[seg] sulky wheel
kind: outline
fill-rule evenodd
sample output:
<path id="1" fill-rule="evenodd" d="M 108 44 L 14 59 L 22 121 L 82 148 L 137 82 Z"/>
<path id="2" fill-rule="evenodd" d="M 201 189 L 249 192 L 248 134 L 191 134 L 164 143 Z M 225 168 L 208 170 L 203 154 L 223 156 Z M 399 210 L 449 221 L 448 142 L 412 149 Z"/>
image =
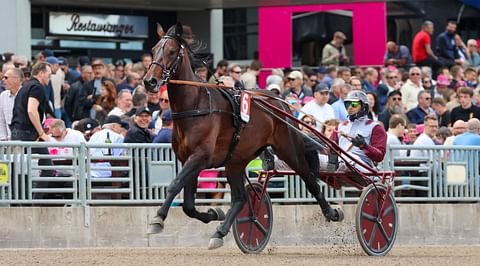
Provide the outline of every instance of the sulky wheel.
<path id="1" fill-rule="evenodd" d="M 368 255 L 375 256 L 382 256 L 387 254 L 393 246 L 395 241 L 398 227 L 398 212 L 395 200 L 392 192 L 391 191 L 386 199 L 383 215 L 379 216 L 379 212 L 384 197 L 387 190 L 383 184 L 371 184 L 362 191 L 356 210 L 356 230 L 358 239 L 363 249 Z"/>
<path id="2" fill-rule="evenodd" d="M 273 219 L 272 204 L 268 193 L 265 193 L 263 197 L 259 199 L 261 193 L 263 188 L 259 183 L 252 183 L 251 185 L 247 184 L 245 188 L 247 193 L 247 200 L 239 214 L 237 216 L 233 224 L 233 234 L 238 247 L 245 253 L 252 254 L 260 253 L 265 248 L 268 243 L 272 230 Z"/>

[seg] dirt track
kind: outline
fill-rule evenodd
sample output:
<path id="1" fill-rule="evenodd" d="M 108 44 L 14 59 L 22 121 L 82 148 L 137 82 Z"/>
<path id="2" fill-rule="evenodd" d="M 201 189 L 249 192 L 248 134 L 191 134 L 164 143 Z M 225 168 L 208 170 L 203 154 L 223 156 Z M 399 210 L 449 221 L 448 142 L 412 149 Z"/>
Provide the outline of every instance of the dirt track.
<path id="1" fill-rule="evenodd" d="M 267 247 L 261 255 L 245 255 L 235 248 L 223 248 L 213 251 L 209 251 L 204 248 L 109 248 L 85 249 L 6 249 L 0 251 L 0 265 L 132 265 L 136 266 L 145 265 L 211 265 L 215 266 L 228 265 L 250 265 L 254 266 L 261 265 L 478 265 L 480 261 L 480 246 L 397 246 L 385 257 L 367 257 L 358 246 L 320 246 L 298 247 Z"/>

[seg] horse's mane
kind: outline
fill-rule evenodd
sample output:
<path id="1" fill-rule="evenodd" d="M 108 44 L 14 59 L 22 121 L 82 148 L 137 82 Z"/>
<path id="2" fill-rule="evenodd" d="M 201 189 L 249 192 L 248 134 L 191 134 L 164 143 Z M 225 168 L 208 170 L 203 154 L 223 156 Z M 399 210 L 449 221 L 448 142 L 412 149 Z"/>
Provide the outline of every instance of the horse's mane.
<path id="1" fill-rule="evenodd" d="M 199 66 L 209 65 L 212 59 L 210 55 L 203 54 L 202 56 L 199 52 L 206 49 L 207 45 L 203 41 L 196 39 L 191 27 L 187 25 L 183 25 L 179 23 L 175 25 L 171 26 L 168 30 L 166 34 L 167 36 L 171 36 L 177 39 L 178 41 L 187 45 L 190 52 L 189 56 L 192 66 L 195 68 Z M 178 30 L 181 34 L 177 34 Z"/>

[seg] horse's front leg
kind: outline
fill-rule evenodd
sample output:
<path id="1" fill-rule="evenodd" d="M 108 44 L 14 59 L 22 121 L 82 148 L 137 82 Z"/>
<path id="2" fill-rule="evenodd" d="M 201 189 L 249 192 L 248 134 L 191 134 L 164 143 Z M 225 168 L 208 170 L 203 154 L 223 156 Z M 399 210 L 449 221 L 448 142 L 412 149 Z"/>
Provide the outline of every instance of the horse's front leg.
<path id="1" fill-rule="evenodd" d="M 242 168 L 236 169 L 236 171 L 226 171 L 228 183 L 230 184 L 231 190 L 231 207 L 228 211 L 226 215 L 225 220 L 217 227 L 216 231 L 212 236 L 209 243 L 208 249 L 214 249 L 223 246 L 224 241 L 223 239 L 228 233 L 235 219 L 238 214 L 242 209 L 246 201 L 246 195 L 244 183 L 244 167 Z"/>
<path id="2" fill-rule="evenodd" d="M 178 175 L 170 184 L 167 190 L 167 195 L 165 201 L 162 206 L 157 212 L 157 215 L 151 220 L 150 225 L 148 230 L 148 234 L 154 234 L 158 233 L 162 231 L 164 227 L 164 222 L 168 214 L 171 205 L 174 199 L 180 192 L 184 188 L 186 184 L 197 178 L 200 171 L 206 168 L 206 163 L 208 160 L 205 155 L 201 154 L 192 154 L 186 162 Z"/>

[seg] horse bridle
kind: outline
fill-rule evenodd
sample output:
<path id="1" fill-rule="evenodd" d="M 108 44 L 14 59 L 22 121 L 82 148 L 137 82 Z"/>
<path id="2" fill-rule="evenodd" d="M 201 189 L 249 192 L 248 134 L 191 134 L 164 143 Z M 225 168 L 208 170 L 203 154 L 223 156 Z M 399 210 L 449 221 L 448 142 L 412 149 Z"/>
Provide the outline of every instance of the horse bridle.
<path id="1" fill-rule="evenodd" d="M 155 60 L 154 59 L 149 67 L 149 70 L 152 66 L 156 65 L 159 66 L 162 70 L 162 84 L 166 84 L 170 80 L 171 76 L 175 73 L 182 59 L 183 59 L 185 46 L 185 41 L 179 40 L 175 36 L 167 35 L 161 38 L 165 40 L 160 48 L 157 52 L 154 58 L 158 58 L 159 54 L 163 53 L 164 48 L 167 39 L 171 39 L 175 41 L 180 48 L 176 59 L 174 63 L 169 67 L 168 67 L 164 64 L 162 64 Z"/>

